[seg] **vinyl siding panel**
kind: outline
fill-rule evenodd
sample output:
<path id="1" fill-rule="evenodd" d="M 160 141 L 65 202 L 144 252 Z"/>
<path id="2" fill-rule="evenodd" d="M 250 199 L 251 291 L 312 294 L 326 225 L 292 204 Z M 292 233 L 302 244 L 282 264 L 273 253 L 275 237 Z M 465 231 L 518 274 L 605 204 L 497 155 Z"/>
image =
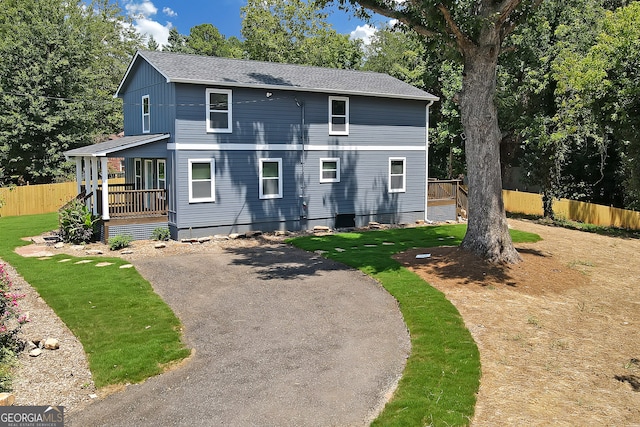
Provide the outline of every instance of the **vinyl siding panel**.
<path id="1" fill-rule="evenodd" d="M 233 126 L 232 133 L 207 133 L 205 125 L 206 110 L 205 103 L 206 86 L 176 84 L 177 101 L 180 106 L 177 112 L 175 142 L 195 144 L 298 144 L 302 142 L 302 124 L 304 112 L 304 140 L 306 144 L 325 145 L 366 145 L 385 146 L 390 144 L 423 146 L 425 141 L 426 103 L 419 101 L 398 100 L 353 96 L 349 98 L 350 131 L 348 136 L 329 136 L 329 94 L 278 92 L 268 92 L 272 95 L 267 98 L 267 91 L 242 88 L 234 89 L 232 95 L 233 103 L 232 110 Z M 298 108 L 296 100 L 303 106 Z"/>
<path id="2" fill-rule="evenodd" d="M 149 95 L 150 105 L 150 133 L 169 133 L 173 134 L 175 125 L 174 121 L 176 109 L 174 84 L 167 84 L 165 78 L 145 61 L 138 61 L 129 75 L 129 80 L 122 95 L 124 107 L 124 129 L 125 135 L 137 135 L 142 134 L 142 108 L 141 104 L 143 95 Z"/>
<path id="3" fill-rule="evenodd" d="M 255 228 L 264 231 L 276 228 L 303 229 L 317 223 L 333 225 L 336 214 L 356 214 L 358 226 L 373 219 L 385 222 L 406 222 L 424 218 L 425 177 L 424 173 L 425 153 L 413 151 L 359 151 L 343 152 L 309 151 L 303 153 L 299 151 L 199 151 L 176 151 L 177 182 L 176 187 L 176 228 L 180 230 L 193 229 L 223 229 L 227 232 L 237 232 Z M 215 202 L 189 203 L 188 160 L 215 158 Z M 279 199 L 260 200 L 259 195 L 258 163 L 260 158 L 283 158 L 283 197 Z M 388 193 L 388 166 L 390 157 L 406 157 L 406 193 Z M 320 183 L 320 158 L 337 157 L 341 159 L 341 181 L 336 183 Z M 302 194 L 308 202 L 307 218 L 301 221 L 302 207 Z M 303 168 L 305 188 L 302 188 Z"/>

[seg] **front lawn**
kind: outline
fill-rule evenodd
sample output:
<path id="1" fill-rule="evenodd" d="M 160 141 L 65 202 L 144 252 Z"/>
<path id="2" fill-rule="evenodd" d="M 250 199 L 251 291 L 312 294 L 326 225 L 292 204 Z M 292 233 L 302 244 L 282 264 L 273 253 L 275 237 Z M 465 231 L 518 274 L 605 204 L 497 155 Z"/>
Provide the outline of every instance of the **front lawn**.
<path id="1" fill-rule="evenodd" d="M 153 290 L 151 286 L 134 268 L 124 269 L 118 268 L 127 262 L 119 258 L 74 257 L 59 255 L 43 260 L 19 256 L 13 251 L 16 246 L 30 244 L 20 239 L 57 228 L 57 214 L 0 218 L 0 258 L 12 265 L 41 296 L 78 338 L 83 345 L 96 386 L 101 387 L 113 384 L 140 382 L 149 377 L 161 373 L 166 364 L 186 357 L 191 353 L 181 341 L 180 322 L 171 310 Z M 104 267 L 96 267 L 97 262 L 109 262 L 114 264 Z M 85 264 L 75 264 L 81 260 L 91 260 Z M 70 258 L 69 262 L 59 262 Z"/>
<path id="2" fill-rule="evenodd" d="M 480 365 L 478 349 L 456 308 L 437 290 L 430 286 L 415 274 L 404 268 L 392 258 L 394 254 L 408 249 L 449 245 L 459 245 L 467 228 L 461 225 L 397 229 L 319 236 L 307 236 L 289 240 L 292 244 L 308 251 L 325 251 L 324 256 L 361 270 L 378 280 L 398 302 L 411 336 L 412 351 L 394 396 L 377 419 L 373 422 L 372 426 L 453 426 L 468 425 L 474 411 L 475 397 L 479 387 Z M 537 235 L 511 230 L 512 238 L 518 242 L 540 240 Z"/>

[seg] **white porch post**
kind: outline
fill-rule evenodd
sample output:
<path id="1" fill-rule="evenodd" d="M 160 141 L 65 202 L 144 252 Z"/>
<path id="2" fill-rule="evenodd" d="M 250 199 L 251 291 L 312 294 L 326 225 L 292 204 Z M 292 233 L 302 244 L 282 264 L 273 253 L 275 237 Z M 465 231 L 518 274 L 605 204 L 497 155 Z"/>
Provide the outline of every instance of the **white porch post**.
<path id="1" fill-rule="evenodd" d="M 98 177 L 98 163 L 96 157 L 92 157 L 91 160 L 91 190 L 93 194 L 93 207 L 92 211 L 95 216 L 99 213 L 97 211 L 98 207 L 97 199 Z"/>
<path id="2" fill-rule="evenodd" d="M 90 172 L 90 162 L 89 157 L 83 157 L 84 169 L 85 195 L 88 195 L 90 191 L 90 181 L 91 177 Z M 86 203 L 87 207 L 91 207 L 90 203 L 91 203 L 90 199 L 86 199 Z"/>
<path id="3" fill-rule="evenodd" d="M 102 187 L 102 220 L 110 220 L 109 214 L 108 195 L 108 157 L 102 157 L 101 160 Z"/>
<path id="4" fill-rule="evenodd" d="M 80 194 L 82 190 L 81 191 L 82 181 L 82 157 L 75 157 L 76 169 L 77 194 Z"/>

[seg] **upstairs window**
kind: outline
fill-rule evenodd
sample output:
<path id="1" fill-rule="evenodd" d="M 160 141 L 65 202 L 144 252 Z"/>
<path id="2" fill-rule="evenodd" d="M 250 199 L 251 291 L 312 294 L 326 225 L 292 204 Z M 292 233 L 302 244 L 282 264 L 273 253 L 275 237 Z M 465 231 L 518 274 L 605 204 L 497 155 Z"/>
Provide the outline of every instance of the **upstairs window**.
<path id="1" fill-rule="evenodd" d="M 406 158 L 389 158 L 389 193 L 406 192 Z"/>
<path id="2" fill-rule="evenodd" d="M 259 168 L 259 175 L 260 179 L 259 188 L 259 195 L 260 199 L 266 199 L 283 198 L 282 166 L 282 159 L 278 158 L 276 159 L 260 159 Z"/>
<path id="3" fill-rule="evenodd" d="M 340 158 L 320 158 L 320 183 L 325 183 L 340 182 Z"/>
<path id="4" fill-rule="evenodd" d="M 329 135 L 349 135 L 349 98 L 343 97 L 329 96 Z"/>
<path id="5" fill-rule="evenodd" d="M 218 133 L 232 133 L 232 90 L 216 89 L 206 89 L 206 128 L 207 132 Z"/>
<path id="6" fill-rule="evenodd" d="M 142 98 L 142 133 L 150 133 L 150 99 L 149 95 L 144 95 Z"/>
<path id="7" fill-rule="evenodd" d="M 215 176 L 214 159 L 188 159 L 189 167 L 188 171 L 189 179 L 189 203 L 208 202 L 215 202 Z"/>

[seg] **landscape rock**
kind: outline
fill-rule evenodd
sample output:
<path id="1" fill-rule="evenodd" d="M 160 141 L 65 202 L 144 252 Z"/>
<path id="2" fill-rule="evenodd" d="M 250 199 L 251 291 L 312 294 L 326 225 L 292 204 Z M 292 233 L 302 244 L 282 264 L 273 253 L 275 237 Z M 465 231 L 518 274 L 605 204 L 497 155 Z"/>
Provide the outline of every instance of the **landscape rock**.
<path id="1" fill-rule="evenodd" d="M 207 242 L 211 240 L 211 237 L 202 237 L 197 239 L 198 243 L 202 243 Z"/>
<path id="2" fill-rule="evenodd" d="M 135 252 L 132 250 L 123 250 L 125 251 L 121 251 L 120 254 L 125 255 L 132 254 Z"/>
<path id="3" fill-rule="evenodd" d="M 44 348 L 50 350 L 54 350 L 59 349 L 60 345 L 58 340 L 54 338 L 47 338 L 44 342 Z"/>
<path id="4" fill-rule="evenodd" d="M 264 233 L 261 231 L 255 230 L 257 231 L 248 231 L 245 233 L 245 237 L 250 238 L 256 237 L 261 235 Z"/>
<path id="5" fill-rule="evenodd" d="M 154 245 L 155 250 L 156 249 L 159 249 L 166 248 L 167 245 L 164 243 L 158 243 Z"/>
<path id="6" fill-rule="evenodd" d="M 71 248 L 73 250 L 79 251 L 84 249 L 84 246 L 82 245 L 72 245 Z"/>
<path id="7" fill-rule="evenodd" d="M 229 240 L 229 236 L 223 235 L 219 235 L 217 234 L 213 236 L 214 240 Z"/>
<path id="8" fill-rule="evenodd" d="M 314 226 L 313 231 L 316 232 L 329 232 L 331 231 L 330 227 L 326 226 Z"/>
<path id="9" fill-rule="evenodd" d="M 86 250 L 85 254 L 86 253 L 88 255 L 102 255 L 103 253 L 103 251 L 98 249 L 89 249 L 91 250 Z"/>
<path id="10" fill-rule="evenodd" d="M 0 393 L 0 406 L 11 406 L 14 404 L 15 400 L 15 396 L 11 393 Z"/>
<path id="11" fill-rule="evenodd" d="M 42 350 L 39 348 L 35 348 L 29 352 L 29 356 L 33 357 L 37 357 L 41 355 L 42 354 Z"/>
<path id="12" fill-rule="evenodd" d="M 236 233 L 232 233 L 227 236 L 231 239 L 238 239 L 240 236 L 240 234 Z"/>
<path id="13" fill-rule="evenodd" d="M 59 243 L 54 244 L 54 248 L 57 249 L 61 249 L 66 245 L 62 242 L 57 242 Z"/>
<path id="14" fill-rule="evenodd" d="M 275 236 L 287 236 L 291 233 L 289 231 L 285 230 L 278 230 L 276 231 L 275 232 Z"/>

